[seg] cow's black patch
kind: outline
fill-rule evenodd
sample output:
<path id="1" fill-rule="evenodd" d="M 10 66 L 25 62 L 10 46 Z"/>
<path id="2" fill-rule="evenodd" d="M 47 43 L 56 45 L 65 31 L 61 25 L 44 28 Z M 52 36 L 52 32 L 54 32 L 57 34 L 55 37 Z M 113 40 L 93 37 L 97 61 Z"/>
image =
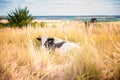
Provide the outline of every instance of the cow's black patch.
<path id="1" fill-rule="evenodd" d="M 54 42 L 54 38 L 49 38 L 45 41 L 44 46 L 49 49 L 53 48 Z"/>
<path id="2" fill-rule="evenodd" d="M 62 42 L 54 44 L 55 49 L 56 48 L 58 48 L 62 47 L 62 45 L 66 42 Z"/>

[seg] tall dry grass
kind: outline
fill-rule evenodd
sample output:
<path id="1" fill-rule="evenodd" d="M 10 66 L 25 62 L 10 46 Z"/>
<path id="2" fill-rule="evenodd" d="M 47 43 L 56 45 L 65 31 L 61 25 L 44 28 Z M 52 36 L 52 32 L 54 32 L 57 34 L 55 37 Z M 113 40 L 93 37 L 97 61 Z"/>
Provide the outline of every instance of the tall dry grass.
<path id="1" fill-rule="evenodd" d="M 96 23 L 92 25 L 86 29 L 84 23 L 76 21 L 63 21 L 65 22 L 53 23 L 46 24 L 46 27 L 42 28 L 38 26 L 37 28 L 29 27 L 20 29 L 18 28 L 1 28 L 0 31 L 0 80 L 119 80 L 120 78 L 120 22 L 108 22 Z M 83 51 L 75 49 L 72 51 L 61 55 L 61 54 L 54 52 L 50 53 L 50 55 L 48 50 L 41 51 L 40 48 L 40 42 L 35 39 L 39 36 L 44 36 L 47 35 L 53 37 L 57 37 L 74 42 L 81 45 Z"/>

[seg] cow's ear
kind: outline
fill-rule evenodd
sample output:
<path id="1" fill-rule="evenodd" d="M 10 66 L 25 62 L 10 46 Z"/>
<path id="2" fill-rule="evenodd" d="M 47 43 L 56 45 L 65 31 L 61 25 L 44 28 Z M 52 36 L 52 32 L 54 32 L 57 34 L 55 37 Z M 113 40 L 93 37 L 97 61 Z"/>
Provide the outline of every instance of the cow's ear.
<path id="1" fill-rule="evenodd" d="M 35 39 L 37 39 L 37 40 L 41 41 L 42 37 L 39 37 Z"/>

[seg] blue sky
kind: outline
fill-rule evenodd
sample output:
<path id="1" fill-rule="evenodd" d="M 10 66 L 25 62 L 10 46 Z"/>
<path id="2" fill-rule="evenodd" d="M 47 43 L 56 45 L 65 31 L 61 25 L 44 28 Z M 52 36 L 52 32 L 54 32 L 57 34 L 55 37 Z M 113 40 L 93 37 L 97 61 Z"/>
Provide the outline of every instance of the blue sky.
<path id="1" fill-rule="evenodd" d="M 120 15 L 120 0 L 0 0 L 0 15 L 7 15 L 7 13 L 11 11 L 12 10 L 13 10 L 19 6 L 23 8 L 24 7 L 28 7 L 28 10 L 29 8 L 31 14 L 34 15 Z"/>

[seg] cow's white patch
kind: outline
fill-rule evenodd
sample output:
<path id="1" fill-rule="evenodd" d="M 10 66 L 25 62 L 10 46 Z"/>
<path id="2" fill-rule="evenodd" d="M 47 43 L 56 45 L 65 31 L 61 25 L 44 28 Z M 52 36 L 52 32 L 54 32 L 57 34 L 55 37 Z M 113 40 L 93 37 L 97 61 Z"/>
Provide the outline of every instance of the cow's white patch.
<path id="1" fill-rule="evenodd" d="M 45 49 L 45 45 L 44 45 L 48 38 L 46 35 L 45 37 L 41 37 L 41 43 L 42 41 L 41 48 L 41 49 Z"/>
<path id="2" fill-rule="evenodd" d="M 56 49 L 56 52 L 61 53 L 59 54 L 65 53 L 69 53 L 70 51 L 77 50 L 81 50 L 81 47 L 78 45 L 74 43 L 70 42 L 67 42 L 63 44 L 63 46 L 58 49 Z"/>

